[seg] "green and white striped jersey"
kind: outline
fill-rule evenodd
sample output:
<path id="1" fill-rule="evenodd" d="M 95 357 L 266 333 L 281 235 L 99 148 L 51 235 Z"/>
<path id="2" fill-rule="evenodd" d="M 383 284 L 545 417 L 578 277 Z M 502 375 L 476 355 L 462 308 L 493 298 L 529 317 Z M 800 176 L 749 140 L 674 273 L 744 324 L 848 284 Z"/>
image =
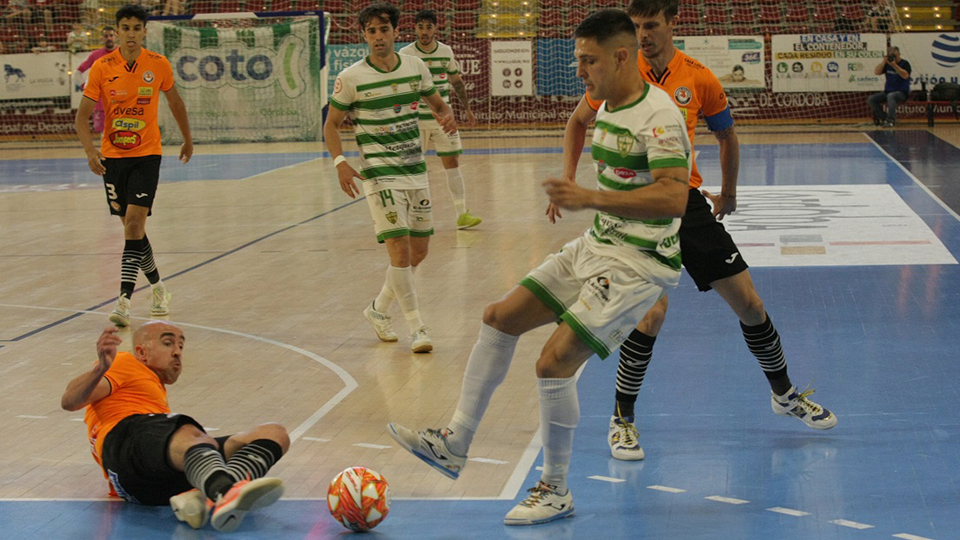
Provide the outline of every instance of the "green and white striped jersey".
<path id="1" fill-rule="evenodd" d="M 341 72 L 335 82 L 331 106 L 347 112 L 355 127 L 356 139 L 360 149 L 364 191 L 367 195 L 388 189 L 420 189 L 428 186 L 428 182 L 417 117 L 421 97 L 429 96 L 436 92 L 429 70 L 421 59 L 399 54 L 399 62 L 392 71 L 386 72 L 372 65 L 367 58 L 357 62 Z"/>
<path id="2" fill-rule="evenodd" d="M 399 53 L 421 58 L 427 65 L 432 75 L 434 83 L 445 102 L 449 105 L 450 101 L 450 91 L 449 76 L 460 72 L 458 63 L 451 47 L 435 40 L 435 46 L 432 52 L 423 51 L 416 41 L 400 49 Z M 427 121 L 436 122 L 425 103 L 421 102 L 419 115 L 421 121 Z"/>
<path id="3" fill-rule="evenodd" d="M 646 83 L 644 93 L 637 101 L 610 111 L 605 101 L 598 111 L 592 143 L 592 152 L 599 191 L 626 191 L 645 188 L 653 183 L 651 171 L 658 168 L 684 167 L 689 171 L 691 146 L 683 117 L 672 99 L 661 89 Z M 597 211 L 592 228 L 585 234 L 592 251 L 622 260 L 652 282 L 665 287 L 674 287 L 678 283 L 681 267 L 681 258 L 678 232 L 681 219 L 657 219 L 643 220 L 624 217 Z"/>

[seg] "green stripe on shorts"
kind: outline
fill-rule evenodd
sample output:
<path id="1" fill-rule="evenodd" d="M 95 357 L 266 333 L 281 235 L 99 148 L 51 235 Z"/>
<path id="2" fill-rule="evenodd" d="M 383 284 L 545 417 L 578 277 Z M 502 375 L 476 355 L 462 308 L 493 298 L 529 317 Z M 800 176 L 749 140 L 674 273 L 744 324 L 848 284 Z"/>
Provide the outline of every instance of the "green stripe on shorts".
<path id="1" fill-rule="evenodd" d="M 568 324 L 577 336 L 586 344 L 603 360 L 610 355 L 610 351 L 606 345 L 579 321 L 576 316 L 568 311 L 561 316 L 561 319 Z"/>
<path id="2" fill-rule="evenodd" d="M 411 235 L 411 232 L 409 228 L 400 228 L 383 232 L 377 235 L 377 239 L 378 243 L 384 243 L 385 239 L 398 237 Z"/>
<path id="3" fill-rule="evenodd" d="M 555 313 L 559 318 L 567 309 L 558 298 L 539 282 L 531 276 L 527 276 L 521 280 L 520 285 L 528 289 L 538 299 Z"/>

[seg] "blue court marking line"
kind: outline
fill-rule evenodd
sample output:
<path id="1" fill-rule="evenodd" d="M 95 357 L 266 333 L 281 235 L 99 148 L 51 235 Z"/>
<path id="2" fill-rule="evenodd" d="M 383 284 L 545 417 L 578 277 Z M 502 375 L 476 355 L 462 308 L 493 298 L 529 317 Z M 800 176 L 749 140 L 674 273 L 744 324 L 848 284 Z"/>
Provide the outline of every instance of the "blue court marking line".
<path id="1" fill-rule="evenodd" d="M 272 237 L 334 213 L 364 200 L 360 198 L 294 224 L 267 234 L 188 268 L 169 275 L 165 279 L 169 281 L 179 276 L 203 267 Z M 91 307 L 18 336 L 11 339 L 0 339 L 0 342 L 16 342 L 67 322 L 76 318 L 87 312 L 94 312 L 98 309 L 111 304 L 116 301 L 117 297 L 113 298 Z M 145 290 L 149 285 L 134 290 L 138 292 Z"/>

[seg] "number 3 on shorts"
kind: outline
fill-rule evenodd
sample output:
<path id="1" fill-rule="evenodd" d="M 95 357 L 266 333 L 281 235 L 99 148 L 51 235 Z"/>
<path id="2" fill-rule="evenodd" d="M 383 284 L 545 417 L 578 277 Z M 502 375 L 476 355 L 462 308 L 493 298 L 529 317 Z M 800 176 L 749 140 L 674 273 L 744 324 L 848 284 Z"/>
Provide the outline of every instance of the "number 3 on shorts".
<path id="1" fill-rule="evenodd" d="M 111 200 L 116 200 L 118 197 L 116 190 L 114 185 L 109 183 L 105 183 L 105 186 L 107 190 L 108 194 L 108 199 Z"/>

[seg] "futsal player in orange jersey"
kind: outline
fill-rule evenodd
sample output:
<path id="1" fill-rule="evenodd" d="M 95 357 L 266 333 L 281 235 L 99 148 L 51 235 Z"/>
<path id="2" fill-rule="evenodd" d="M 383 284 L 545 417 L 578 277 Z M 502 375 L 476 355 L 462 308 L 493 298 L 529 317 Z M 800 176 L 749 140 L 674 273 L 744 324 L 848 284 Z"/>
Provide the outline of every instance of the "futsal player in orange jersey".
<path id="1" fill-rule="evenodd" d="M 186 109 L 176 89 L 171 65 L 164 56 L 142 48 L 146 34 L 147 14 L 141 6 L 127 5 L 116 12 L 118 47 L 93 64 L 75 120 L 75 127 L 86 154 L 91 171 L 103 177 L 110 213 L 120 217 L 124 227 L 125 244 L 121 260 L 121 284 L 117 304 L 108 319 L 118 326 L 128 326 L 130 322 L 130 301 L 141 269 L 152 285 L 151 315 L 159 316 L 168 315 L 170 294 L 165 288 L 155 264 L 151 245 L 145 233 L 145 223 L 151 212 L 158 184 L 161 159 L 161 146 L 158 113 L 160 91 L 164 93 L 184 140 L 178 157 L 185 164 L 193 154 L 193 145 Z M 104 103 L 105 114 L 104 131 L 99 150 L 93 146 L 93 137 L 87 125 L 99 99 Z"/>
<path id="2" fill-rule="evenodd" d="M 161 321 L 149 321 L 138 328 L 133 337 L 133 353 L 117 352 L 121 340 L 113 326 L 104 330 L 97 342 L 98 360 L 90 371 L 75 378 L 69 383 L 61 399 L 62 408 L 71 412 L 86 407 L 85 421 L 94 459 L 100 464 L 111 486 L 111 492 L 130 502 L 147 505 L 161 505 L 170 503 L 177 517 L 194 528 L 200 528 L 210 518 L 215 528 L 224 532 L 237 529 L 246 512 L 265 507 L 279 499 L 283 491 L 282 480 L 263 477 L 289 448 L 289 436 L 283 427 L 276 423 L 263 424 L 246 432 L 215 438 L 210 437 L 199 423 L 187 415 L 172 413 L 168 403 L 166 386 L 177 382 L 183 369 L 184 333 L 178 326 Z"/>
<path id="3" fill-rule="evenodd" d="M 673 44 L 673 34 L 678 22 L 678 0 L 632 0 L 627 11 L 635 25 L 641 49 L 637 64 L 644 80 L 663 89 L 670 95 L 685 117 L 690 141 L 693 146 L 698 114 L 702 113 L 710 130 L 719 141 L 722 178 L 720 194 L 699 190 L 702 182 L 695 160 L 692 167 L 687 208 L 679 231 L 683 264 L 701 291 L 716 290 L 738 317 L 747 346 L 757 359 L 772 389 L 771 405 L 775 413 L 796 417 L 812 428 L 829 430 L 838 421 L 832 413 L 809 399 L 812 390 L 800 393 L 791 383 L 779 336 L 753 284 L 747 265 L 732 238 L 719 221 L 736 210 L 736 192 L 739 164 L 739 143 L 725 93 L 716 76 L 704 65 L 680 51 Z M 634 422 L 634 405 L 652 354 L 652 348 L 666 316 L 668 301 L 666 294 L 646 315 L 622 346 L 617 379 L 616 403 L 609 427 L 608 440 L 613 457 L 623 460 L 639 460 L 645 457 Z M 566 127 L 563 177 L 573 181 L 587 129 L 601 103 L 585 95 Z M 551 206 L 547 214 L 553 220 L 560 216 L 559 210 Z"/>

